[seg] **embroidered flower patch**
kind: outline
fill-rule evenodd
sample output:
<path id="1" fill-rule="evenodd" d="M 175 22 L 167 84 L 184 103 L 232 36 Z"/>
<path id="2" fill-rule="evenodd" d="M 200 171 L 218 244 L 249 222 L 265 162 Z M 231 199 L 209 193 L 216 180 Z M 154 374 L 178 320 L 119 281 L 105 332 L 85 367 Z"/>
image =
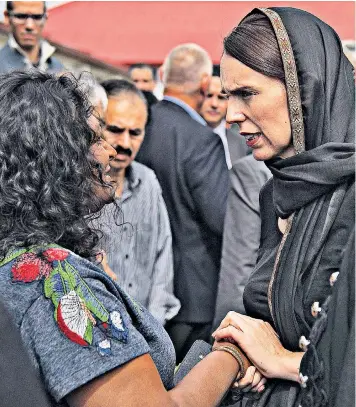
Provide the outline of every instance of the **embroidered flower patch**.
<path id="1" fill-rule="evenodd" d="M 68 339 L 81 346 L 88 346 L 95 345 L 98 352 L 102 355 L 111 355 L 111 339 L 126 343 L 128 338 L 128 330 L 120 312 L 116 310 L 109 312 L 96 297 L 80 275 L 78 271 L 68 260 L 70 253 L 66 250 L 56 247 L 49 248 L 33 248 L 26 251 L 22 250 L 11 254 L 0 264 L 3 265 L 16 259 L 11 269 L 12 278 L 13 282 L 19 282 L 28 283 L 43 279 L 44 296 L 51 300 L 54 306 L 54 317 L 60 330 Z"/>
<path id="2" fill-rule="evenodd" d="M 26 283 L 41 279 L 43 277 L 48 277 L 48 276 L 52 269 L 51 265 L 47 262 L 42 260 L 33 253 L 25 253 L 18 257 L 11 269 L 12 276 L 12 280 L 18 282 L 22 282 Z"/>

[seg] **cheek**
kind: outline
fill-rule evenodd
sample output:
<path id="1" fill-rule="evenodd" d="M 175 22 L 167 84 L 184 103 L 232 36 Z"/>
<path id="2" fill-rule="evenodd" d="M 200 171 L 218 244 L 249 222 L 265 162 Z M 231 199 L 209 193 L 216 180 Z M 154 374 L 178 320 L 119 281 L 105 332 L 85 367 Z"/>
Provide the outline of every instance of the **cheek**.
<path id="1" fill-rule="evenodd" d="M 104 131 L 103 134 L 105 139 L 110 145 L 114 145 L 115 143 L 115 136 L 113 136 L 110 132 Z"/>
<path id="2" fill-rule="evenodd" d="M 101 146 L 95 145 L 96 146 L 92 146 L 91 151 L 95 160 L 101 164 L 105 166 L 109 163 L 109 155 L 107 151 Z"/>
<path id="3" fill-rule="evenodd" d="M 222 114 L 226 115 L 227 109 L 227 103 L 225 102 L 219 104 L 219 109 Z"/>
<path id="4" fill-rule="evenodd" d="M 137 156 L 136 155 L 139 149 L 140 148 L 143 141 L 143 136 L 142 138 L 136 139 L 136 138 L 132 140 L 131 144 L 133 153 L 133 156 Z"/>

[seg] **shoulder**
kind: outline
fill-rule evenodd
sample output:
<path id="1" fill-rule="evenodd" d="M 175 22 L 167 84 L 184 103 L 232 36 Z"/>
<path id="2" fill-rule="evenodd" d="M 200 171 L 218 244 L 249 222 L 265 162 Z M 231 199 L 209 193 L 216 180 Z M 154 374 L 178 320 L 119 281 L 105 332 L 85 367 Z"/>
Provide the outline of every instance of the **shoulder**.
<path id="1" fill-rule="evenodd" d="M 21 56 L 15 51 L 10 48 L 8 44 L 6 44 L 0 51 L 0 72 L 2 73 L 15 69 L 16 66 L 20 67 L 21 65 L 20 60 L 21 62 Z"/>
<path id="2" fill-rule="evenodd" d="M 184 138 L 186 134 L 186 139 L 193 139 L 190 134 L 198 134 L 214 136 L 215 134 L 210 128 L 199 123 L 191 117 L 189 115 L 183 108 L 171 102 L 163 100 L 155 104 L 152 108 L 152 112 L 154 121 L 160 122 L 161 121 L 169 123 L 171 129 L 175 128 L 174 129 L 180 133 Z"/>
<path id="3" fill-rule="evenodd" d="M 0 54 L 1 56 L 5 55 L 9 53 L 13 53 L 13 51 L 9 46 L 7 43 L 0 49 Z"/>
<path id="4" fill-rule="evenodd" d="M 238 179 L 242 183 L 247 184 L 252 182 L 260 187 L 262 187 L 272 175 L 271 173 L 263 161 L 259 161 L 255 160 L 252 154 L 251 154 L 236 161 L 233 165 L 231 171 L 231 180 Z"/>
<path id="5" fill-rule="evenodd" d="M 53 69 L 62 69 L 64 66 L 60 60 L 56 57 L 55 56 L 51 56 L 50 62 L 52 70 Z"/>
<path id="6" fill-rule="evenodd" d="M 145 165 L 135 161 L 133 161 L 131 165 L 136 174 L 136 175 L 140 180 L 144 187 L 144 188 L 148 187 L 151 191 L 151 189 L 155 190 L 158 188 L 160 191 L 160 186 L 158 180 L 154 171 Z"/>

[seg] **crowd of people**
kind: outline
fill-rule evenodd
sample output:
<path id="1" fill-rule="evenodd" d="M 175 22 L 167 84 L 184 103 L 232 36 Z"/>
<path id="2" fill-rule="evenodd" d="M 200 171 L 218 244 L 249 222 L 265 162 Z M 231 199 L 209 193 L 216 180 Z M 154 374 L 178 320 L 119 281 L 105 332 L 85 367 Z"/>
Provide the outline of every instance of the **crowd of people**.
<path id="1" fill-rule="evenodd" d="M 0 309 L 2 370 L 8 372 L 0 386 L 1 406 L 135 407 L 201 407 L 226 406 L 245 407 L 354 406 L 354 344 L 355 92 L 354 68 L 344 53 L 338 36 L 332 28 L 310 13 L 294 8 L 255 8 L 224 38 L 220 66 L 214 66 L 209 53 L 196 43 L 177 44 L 158 69 L 145 63 L 132 64 L 125 77 L 98 82 L 90 73 L 70 73 L 54 55 L 56 49 L 41 37 L 47 18 L 46 3 L 34 1 L 9 1 L 4 16 L 10 30 L 8 42 L 0 52 Z M 187 369 L 178 383 L 175 378 L 177 369 Z"/>

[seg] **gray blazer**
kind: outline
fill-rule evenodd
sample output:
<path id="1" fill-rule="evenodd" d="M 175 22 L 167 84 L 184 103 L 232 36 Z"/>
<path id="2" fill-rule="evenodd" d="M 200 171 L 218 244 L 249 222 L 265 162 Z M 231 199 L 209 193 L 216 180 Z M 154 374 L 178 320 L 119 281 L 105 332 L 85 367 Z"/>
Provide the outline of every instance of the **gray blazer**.
<path id="1" fill-rule="evenodd" d="M 197 122 L 181 107 L 171 102 L 163 100 L 152 107 L 151 120 L 147 128 L 145 138 L 136 159 L 154 170 L 160 183 L 170 219 L 173 241 L 174 271 L 174 293 L 181 303 L 179 314 L 171 321 L 191 323 L 209 323 L 213 322 L 221 255 L 221 247 L 227 198 L 230 187 L 229 175 L 222 141 L 211 129 Z"/>
<path id="2" fill-rule="evenodd" d="M 272 175 L 263 162 L 257 161 L 250 155 L 235 162 L 230 172 L 231 182 L 231 189 L 228 198 L 224 229 L 221 266 L 214 321 L 213 326 L 217 327 L 230 310 L 245 314 L 242 295 L 247 281 L 254 268 L 260 241 L 260 226 L 261 228 L 259 201 L 259 193 L 261 188 Z"/>

